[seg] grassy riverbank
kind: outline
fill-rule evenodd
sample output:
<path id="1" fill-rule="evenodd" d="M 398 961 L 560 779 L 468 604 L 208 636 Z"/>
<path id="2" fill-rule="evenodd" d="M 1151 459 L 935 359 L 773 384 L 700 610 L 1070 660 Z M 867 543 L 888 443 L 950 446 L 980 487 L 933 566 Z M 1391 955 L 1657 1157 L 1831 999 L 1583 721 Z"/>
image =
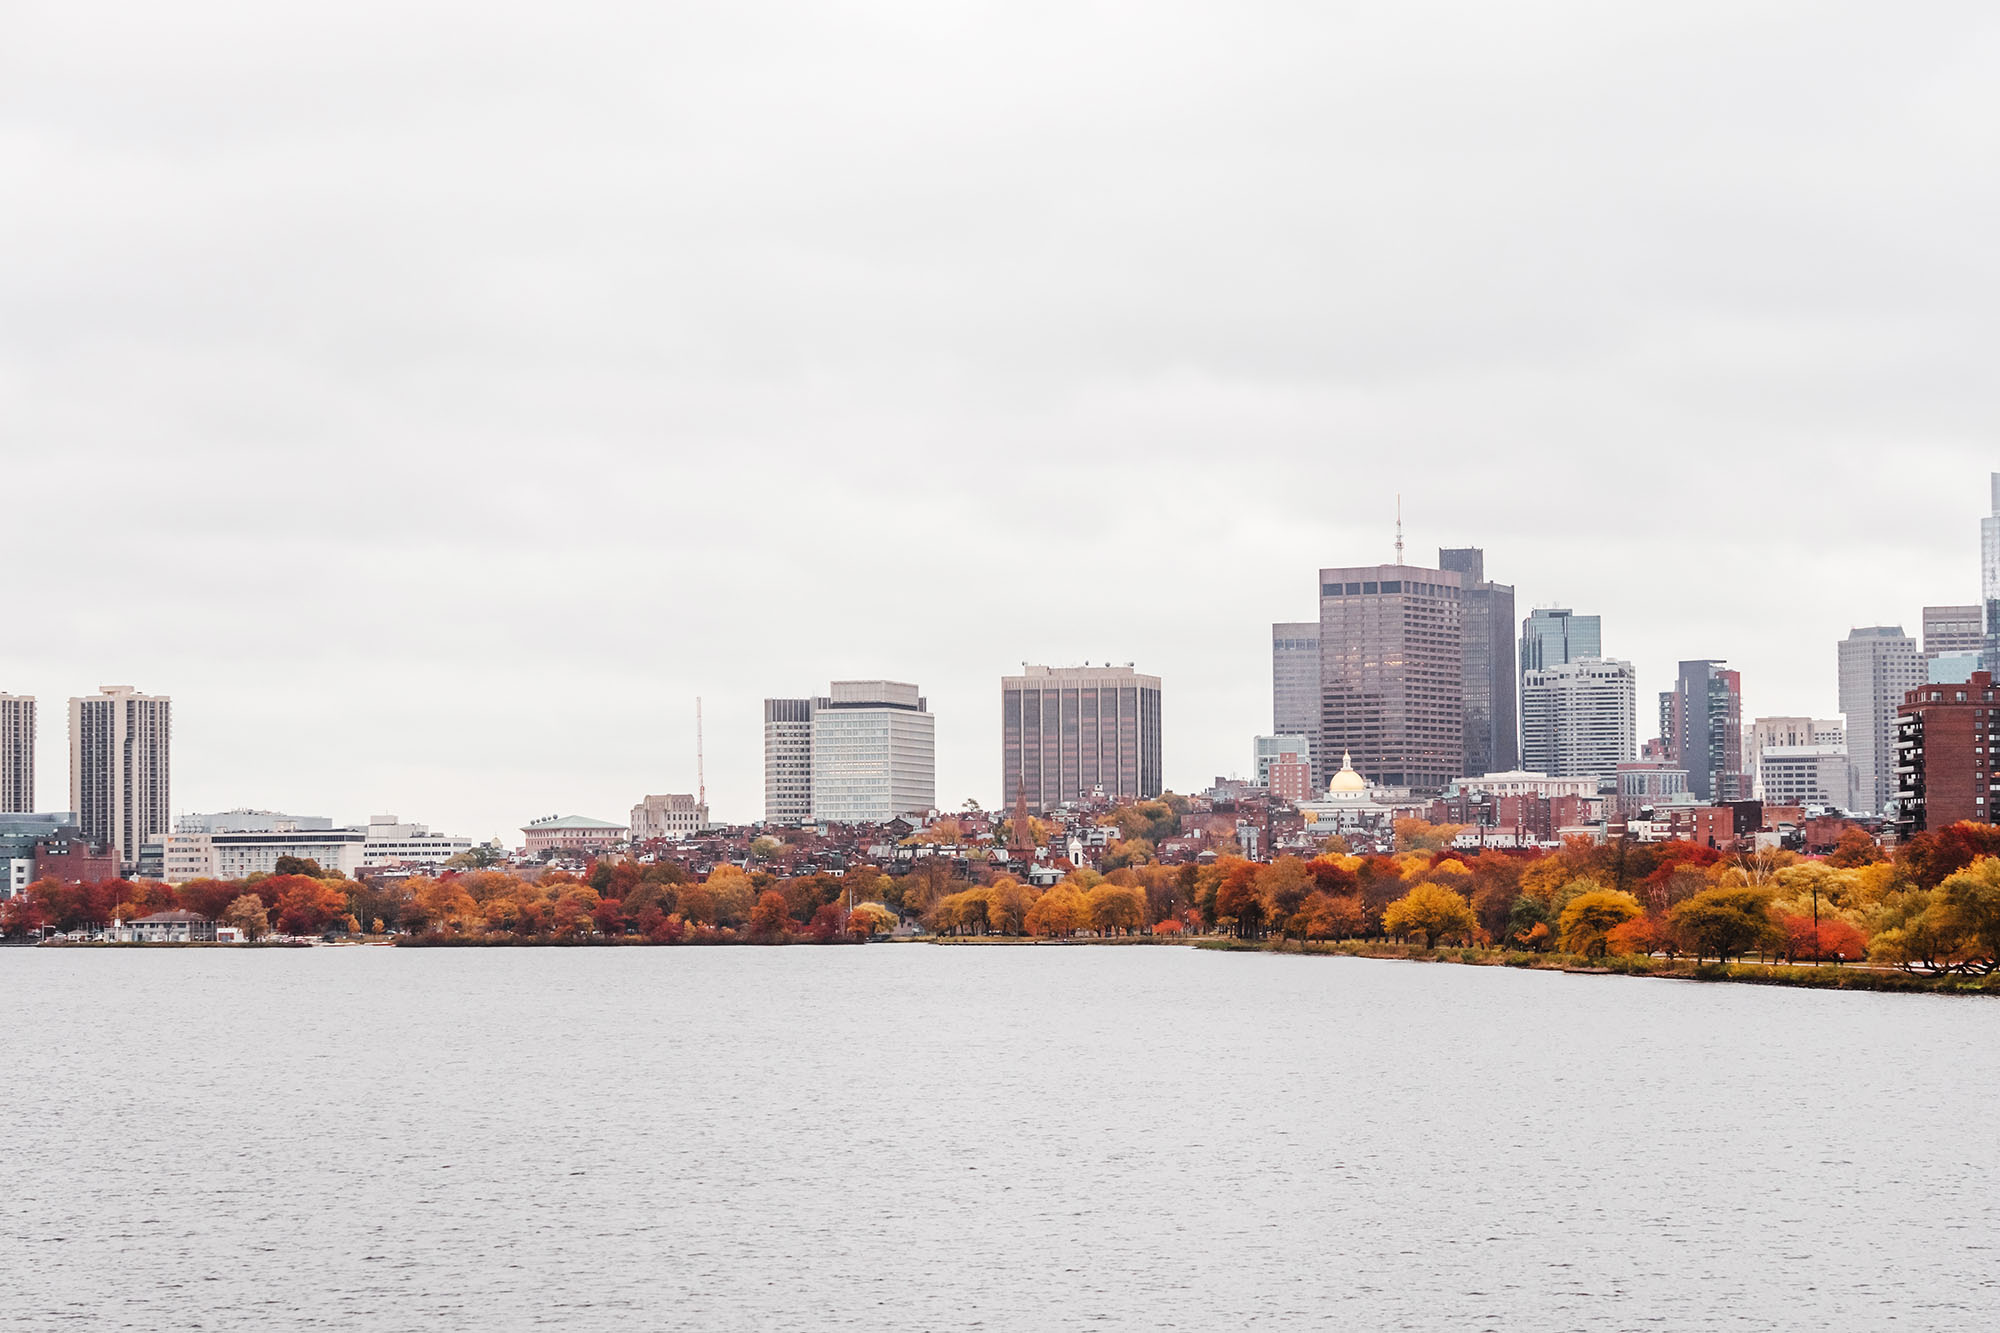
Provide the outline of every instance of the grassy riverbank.
<path id="1" fill-rule="evenodd" d="M 1984 977 L 1915 975 L 1898 970 L 1856 965 L 1795 965 L 1737 962 L 1728 964 L 1646 956 L 1611 956 L 1600 958 L 1485 948 L 1442 948 L 1433 950 L 1386 941 L 1245 941 L 1223 938 L 1196 938 L 1187 942 L 1198 948 L 1228 951 L 1282 952 L 1480 966 L 1503 966 L 1534 970 L 1850 990 L 2000 995 L 2000 973 Z"/>

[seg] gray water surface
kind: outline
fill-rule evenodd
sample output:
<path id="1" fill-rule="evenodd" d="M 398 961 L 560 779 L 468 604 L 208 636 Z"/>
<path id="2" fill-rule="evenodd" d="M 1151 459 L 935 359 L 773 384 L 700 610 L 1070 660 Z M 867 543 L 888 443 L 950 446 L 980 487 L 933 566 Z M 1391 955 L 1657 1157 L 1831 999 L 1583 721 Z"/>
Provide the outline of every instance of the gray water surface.
<path id="1" fill-rule="evenodd" d="M 2000 1001 L 1849 994 L 1184 950 L 1178 948 L 847 948 L 182 951 L 0 950 L 0 1147 L 0 1328 L 436 1330 L 734 1328 L 1970 1329 L 2000 1323 Z"/>

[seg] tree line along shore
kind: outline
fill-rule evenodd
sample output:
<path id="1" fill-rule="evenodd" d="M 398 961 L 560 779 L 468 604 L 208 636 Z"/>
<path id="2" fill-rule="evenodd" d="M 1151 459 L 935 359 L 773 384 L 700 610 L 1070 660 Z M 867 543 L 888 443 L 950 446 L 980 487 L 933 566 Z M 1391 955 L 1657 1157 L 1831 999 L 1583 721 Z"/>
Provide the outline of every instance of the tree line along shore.
<path id="1" fill-rule="evenodd" d="M 1045 888 L 1000 873 L 967 878 L 942 857 L 919 858 L 901 875 L 868 866 L 788 877 L 727 863 L 698 878 L 675 859 L 596 861 L 579 872 L 471 870 L 387 881 L 346 880 L 303 861 L 246 880 L 38 882 L 0 905 L 0 936 L 82 942 L 105 938 L 113 925 L 177 911 L 223 925 L 245 943 L 370 937 L 407 945 L 844 943 L 896 936 L 959 940 L 1174 942 L 1674 975 L 1780 980 L 1800 971 L 1800 984 L 1985 989 L 2000 957 L 2000 826 L 1961 822 L 1885 850 L 1855 829 L 1825 858 L 1771 851 L 1729 855 L 1688 842 L 1596 844 L 1580 838 L 1553 850 L 1464 852 L 1448 846 L 1449 829 L 1403 820 L 1394 853 L 1354 855 L 1335 837 L 1315 855 L 1256 862 L 1226 855 L 1204 864 L 1074 868 Z"/>

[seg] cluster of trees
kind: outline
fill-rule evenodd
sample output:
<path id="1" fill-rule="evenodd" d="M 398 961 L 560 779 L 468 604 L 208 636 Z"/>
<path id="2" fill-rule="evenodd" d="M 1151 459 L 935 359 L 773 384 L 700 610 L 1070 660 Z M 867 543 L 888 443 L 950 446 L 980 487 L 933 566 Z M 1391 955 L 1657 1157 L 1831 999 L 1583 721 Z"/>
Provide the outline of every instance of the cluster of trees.
<path id="1" fill-rule="evenodd" d="M 1393 854 L 1353 855 L 1336 837 L 1317 854 L 1258 863 L 1227 856 L 1205 865 L 1116 864 L 1105 874 L 1079 868 L 1047 890 L 1000 875 L 973 881 L 955 877 L 948 857 L 923 857 L 901 877 L 858 865 L 841 877 L 720 866 L 699 880 L 679 863 L 596 862 L 582 876 L 556 870 L 531 879 L 495 869 L 472 869 L 390 883 L 349 880 L 299 860 L 281 863 L 279 873 L 233 881 L 38 883 L 0 906 L 0 933 L 14 936 L 96 929 L 178 907 L 237 926 L 246 936 L 405 932 L 421 935 L 583 940 L 636 937 L 655 942 L 831 942 L 868 938 L 913 917 L 937 933 L 1058 938 L 1219 931 L 1244 939 L 1327 940 L 1389 936 L 1425 945 L 1462 944 L 1591 955 L 1654 954 L 1726 960 L 1751 954 L 1794 961 L 1872 961 L 1930 974 L 1984 974 L 2000 967 L 2000 825 L 1960 824 L 1911 839 L 1888 858 L 1864 833 L 1850 829 L 1830 856 L 1814 860 L 1776 851 L 1732 857 L 1686 842 L 1596 845 L 1580 839 L 1547 852 L 1455 851 L 1437 827 L 1410 821 Z M 1119 811 L 1123 844 L 1138 844 L 1178 815 L 1163 801 Z"/>
<path id="2" fill-rule="evenodd" d="M 19 938 L 45 932 L 101 931 L 114 923 L 178 907 L 239 927 L 249 937 L 405 932 L 421 935 L 575 939 L 636 936 L 660 943 L 863 939 L 895 928 L 901 885 L 865 867 L 839 879 L 817 874 L 786 880 L 723 865 L 698 882 L 684 867 L 671 861 L 651 865 L 598 862 L 582 877 L 555 870 L 532 879 L 496 870 L 476 870 L 378 883 L 322 874 L 310 862 L 284 865 L 282 873 L 229 881 L 202 879 L 174 886 L 152 881 L 111 880 L 87 885 L 40 880 L 0 906 L 0 934 Z"/>

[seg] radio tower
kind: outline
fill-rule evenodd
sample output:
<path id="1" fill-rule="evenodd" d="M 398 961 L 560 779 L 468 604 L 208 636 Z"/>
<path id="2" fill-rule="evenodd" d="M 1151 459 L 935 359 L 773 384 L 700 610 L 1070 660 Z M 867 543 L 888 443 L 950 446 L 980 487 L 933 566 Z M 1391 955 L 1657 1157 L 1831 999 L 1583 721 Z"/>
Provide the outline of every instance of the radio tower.
<path id="1" fill-rule="evenodd" d="M 696 702 L 697 722 L 697 762 L 698 780 L 697 819 L 705 827 L 708 822 L 708 811 L 706 806 L 702 711 L 702 701 L 698 695 Z"/>
<path id="2" fill-rule="evenodd" d="M 1395 564 L 1400 567 L 1404 562 L 1404 542 L 1400 492 L 1397 496 L 1396 518 Z"/>

